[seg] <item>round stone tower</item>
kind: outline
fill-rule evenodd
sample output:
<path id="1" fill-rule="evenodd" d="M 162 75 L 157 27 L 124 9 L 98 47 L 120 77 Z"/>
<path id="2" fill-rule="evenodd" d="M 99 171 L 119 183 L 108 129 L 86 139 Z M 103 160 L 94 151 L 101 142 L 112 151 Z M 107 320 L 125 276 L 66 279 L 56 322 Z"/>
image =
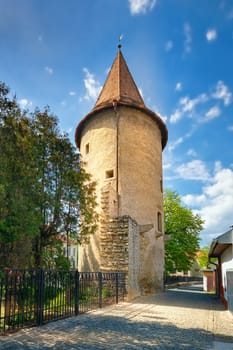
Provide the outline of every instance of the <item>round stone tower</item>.
<path id="1" fill-rule="evenodd" d="M 90 237 L 90 242 L 80 246 L 79 253 L 79 271 L 125 271 L 128 275 L 129 292 L 132 296 L 142 293 L 151 293 L 163 287 L 164 255 L 163 204 L 162 171 L 162 151 L 167 141 L 167 129 L 161 118 L 146 107 L 119 48 L 118 52 L 102 90 L 93 109 L 79 124 L 76 130 L 76 143 L 80 150 L 86 171 L 92 175 L 92 179 L 96 181 L 97 209 L 99 216 L 99 226 L 97 232 Z"/>

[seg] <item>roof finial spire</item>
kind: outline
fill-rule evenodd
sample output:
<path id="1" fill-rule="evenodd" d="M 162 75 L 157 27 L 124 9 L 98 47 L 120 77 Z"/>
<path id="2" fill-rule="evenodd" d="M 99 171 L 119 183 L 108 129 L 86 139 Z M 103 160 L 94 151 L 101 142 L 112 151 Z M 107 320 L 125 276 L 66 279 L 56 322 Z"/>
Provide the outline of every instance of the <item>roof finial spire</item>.
<path id="1" fill-rule="evenodd" d="M 118 48 L 120 50 L 122 46 L 121 43 L 121 42 L 123 38 L 123 34 L 122 33 L 119 37 L 119 41 Z"/>

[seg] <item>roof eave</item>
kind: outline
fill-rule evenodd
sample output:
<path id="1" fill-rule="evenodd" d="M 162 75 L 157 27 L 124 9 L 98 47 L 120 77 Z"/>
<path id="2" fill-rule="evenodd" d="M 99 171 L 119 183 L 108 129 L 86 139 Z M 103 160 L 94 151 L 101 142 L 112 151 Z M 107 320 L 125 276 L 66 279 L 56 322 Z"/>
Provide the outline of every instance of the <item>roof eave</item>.
<path id="1" fill-rule="evenodd" d="M 233 244 L 233 232 L 231 229 L 223 234 L 219 235 L 217 238 L 212 241 L 209 252 L 209 257 L 219 257 L 227 248 Z"/>
<path id="2" fill-rule="evenodd" d="M 162 149 L 164 149 L 167 143 L 168 137 L 168 131 L 166 126 L 164 122 L 161 117 L 160 117 L 154 112 L 149 109 L 143 105 L 136 104 L 119 101 L 117 101 L 117 106 L 122 106 L 135 109 L 140 110 L 144 112 L 148 115 L 158 124 L 161 134 Z M 94 116 L 94 115 L 99 113 L 104 110 L 111 109 L 113 108 L 113 104 L 114 103 L 110 102 L 103 105 L 101 105 L 97 106 L 81 120 L 76 129 L 75 136 L 75 141 L 78 148 L 80 148 L 81 137 L 82 131 L 87 121 Z"/>

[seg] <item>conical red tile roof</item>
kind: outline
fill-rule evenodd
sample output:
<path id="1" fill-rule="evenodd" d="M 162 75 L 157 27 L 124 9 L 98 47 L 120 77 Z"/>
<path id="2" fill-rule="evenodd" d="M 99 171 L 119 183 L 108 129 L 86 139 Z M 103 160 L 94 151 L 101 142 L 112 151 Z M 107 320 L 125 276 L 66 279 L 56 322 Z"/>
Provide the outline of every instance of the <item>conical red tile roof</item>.
<path id="1" fill-rule="evenodd" d="M 141 107 L 146 107 L 143 100 L 136 85 L 127 65 L 125 60 L 120 50 L 119 50 L 107 78 L 94 107 L 94 110 L 99 108 L 114 101 L 130 104 L 137 105 Z"/>
<path id="2" fill-rule="evenodd" d="M 135 108 L 141 110 L 145 113 L 156 122 L 160 130 L 161 134 L 161 138 L 162 148 L 164 148 L 167 142 L 168 136 L 168 132 L 165 124 L 163 120 L 155 113 L 146 107 L 123 56 L 120 49 L 119 50 L 108 75 L 108 76 L 92 111 L 85 116 L 80 122 L 76 128 L 75 139 L 77 146 L 80 147 L 81 138 L 83 128 L 90 118 L 98 118 L 98 113 L 105 109 L 114 108 L 115 105 L 120 106 L 124 106 L 130 108 Z"/>

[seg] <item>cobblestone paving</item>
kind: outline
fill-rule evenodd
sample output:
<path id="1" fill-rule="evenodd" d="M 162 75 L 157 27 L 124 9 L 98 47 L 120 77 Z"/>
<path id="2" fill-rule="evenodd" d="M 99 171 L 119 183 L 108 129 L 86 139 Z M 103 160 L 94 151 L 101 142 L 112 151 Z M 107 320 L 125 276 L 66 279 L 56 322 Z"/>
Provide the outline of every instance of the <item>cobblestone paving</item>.
<path id="1" fill-rule="evenodd" d="M 228 311 L 224 311 L 219 301 L 212 296 L 190 289 L 172 289 L 158 295 L 140 297 L 129 303 L 125 302 L 117 305 L 90 312 L 86 314 L 38 327 L 22 330 L 9 336 L 0 337 L 0 349 L 8 350 L 31 349 L 61 349 L 74 350 L 78 349 L 89 350 L 112 349 L 116 350 L 157 349 L 185 349 L 200 350 L 212 349 L 233 350 L 233 318 Z"/>

